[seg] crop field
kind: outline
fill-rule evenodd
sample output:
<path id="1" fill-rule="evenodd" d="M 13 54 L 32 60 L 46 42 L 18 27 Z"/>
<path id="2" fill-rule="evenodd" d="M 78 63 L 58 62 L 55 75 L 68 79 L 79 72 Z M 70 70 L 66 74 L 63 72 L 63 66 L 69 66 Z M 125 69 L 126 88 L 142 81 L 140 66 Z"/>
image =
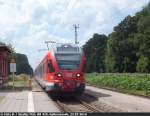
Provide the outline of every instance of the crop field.
<path id="1" fill-rule="evenodd" d="M 119 73 L 100 73 L 102 74 L 95 73 L 92 73 L 84 75 L 86 76 L 86 82 L 90 85 L 97 86 L 95 87 L 103 88 L 111 90 L 119 91 L 120 92 L 143 96 L 150 97 L 150 75 L 148 74 L 138 74 L 122 73 L 123 74 Z"/>

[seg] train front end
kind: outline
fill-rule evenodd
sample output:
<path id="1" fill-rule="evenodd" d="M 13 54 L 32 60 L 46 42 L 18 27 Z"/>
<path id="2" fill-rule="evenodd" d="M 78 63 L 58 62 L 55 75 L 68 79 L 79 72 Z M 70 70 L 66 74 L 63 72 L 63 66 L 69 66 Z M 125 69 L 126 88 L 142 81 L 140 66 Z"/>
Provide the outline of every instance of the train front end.
<path id="1" fill-rule="evenodd" d="M 84 69 L 86 60 L 85 55 L 82 49 L 76 45 L 64 44 L 65 45 L 60 45 L 55 48 L 53 55 L 55 60 L 53 62 L 55 70 L 55 75 L 54 73 L 55 79 L 58 81 L 55 81 L 54 88 L 51 93 L 71 93 L 75 94 L 80 95 L 84 92 L 85 86 Z"/>

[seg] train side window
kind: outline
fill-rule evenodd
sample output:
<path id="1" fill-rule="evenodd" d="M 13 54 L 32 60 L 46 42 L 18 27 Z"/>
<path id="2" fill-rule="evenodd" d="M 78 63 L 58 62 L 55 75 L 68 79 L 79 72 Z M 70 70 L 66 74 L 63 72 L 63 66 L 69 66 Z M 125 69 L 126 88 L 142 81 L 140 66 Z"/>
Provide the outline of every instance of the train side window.
<path id="1" fill-rule="evenodd" d="M 55 70 L 52 64 L 52 61 L 50 59 L 48 62 L 48 68 L 50 73 L 55 72 Z"/>

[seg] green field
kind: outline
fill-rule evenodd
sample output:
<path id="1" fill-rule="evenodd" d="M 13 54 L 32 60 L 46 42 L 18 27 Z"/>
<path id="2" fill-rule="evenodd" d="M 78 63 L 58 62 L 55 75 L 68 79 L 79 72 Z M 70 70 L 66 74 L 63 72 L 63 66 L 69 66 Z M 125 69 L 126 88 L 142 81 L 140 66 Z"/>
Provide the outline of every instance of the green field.
<path id="1" fill-rule="evenodd" d="M 113 90 L 121 92 L 126 93 L 137 95 L 146 96 L 146 97 L 150 97 L 150 75 L 148 74 L 128 74 L 130 73 L 126 74 L 110 73 L 104 73 L 100 74 L 96 73 L 92 73 L 84 75 L 86 76 L 86 80 L 89 85 L 91 85 L 102 88 Z"/>

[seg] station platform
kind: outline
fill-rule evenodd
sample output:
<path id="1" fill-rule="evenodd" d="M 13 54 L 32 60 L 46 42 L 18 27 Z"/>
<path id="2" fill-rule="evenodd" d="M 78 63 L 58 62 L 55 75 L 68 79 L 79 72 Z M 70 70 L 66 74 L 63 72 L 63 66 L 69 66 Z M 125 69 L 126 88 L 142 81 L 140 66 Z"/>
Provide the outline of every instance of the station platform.
<path id="1" fill-rule="evenodd" d="M 48 95 L 43 91 L 37 91 L 39 92 L 33 91 L 24 90 L 22 91 L 4 91 L 0 92 L 0 96 L 4 98 L 0 101 L 0 112 L 60 112 L 59 110 L 54 103 L 52 99 L 50 99 Z"/>

